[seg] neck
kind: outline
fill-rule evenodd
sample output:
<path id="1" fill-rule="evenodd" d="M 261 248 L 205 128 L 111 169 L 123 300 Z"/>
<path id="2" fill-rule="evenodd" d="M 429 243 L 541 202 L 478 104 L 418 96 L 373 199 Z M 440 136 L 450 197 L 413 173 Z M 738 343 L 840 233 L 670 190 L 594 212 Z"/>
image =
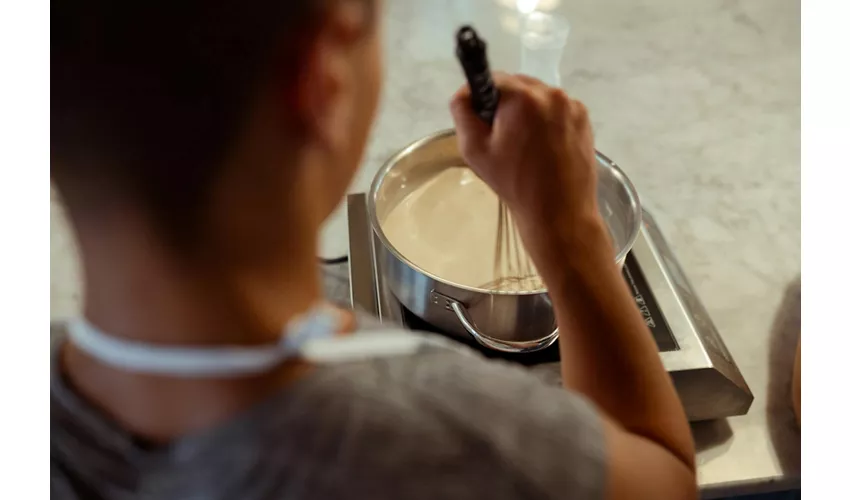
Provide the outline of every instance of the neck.
<path id="1" fill-rule="evenodd" d="M 124 214 L 105 224 L 99 224 L 96 230 L 78 226 L 86 287 L 84 313 L 90 321 L 112 335 L 151 343 L 189 345 L 249 345 L 275 341 L 288 321 L 322 298 L 315 256 L 315 238 L 307 234 L 302 237 L 290 235 L 285 244 L 271 251 L 265 249 L 254 259 L 244 255 L 234 260 L 214 247 L 206 248 L 203 255 L 185 256 L 174 253 L 167 246 L 157 243 L 157 239 L 130 215 Z"/>
<path id="2" fill-rule="evenodd" d="M 179 256 L 161 244 L 138 218 L 124 212 L 107 221 L 99 220 L 97 226 L 76 223 L 86 280 L 85 314 L 89 320 L 110 335 L 156 344 L 205 345 L 246 345 L 268 343 L 278 339 L 287 322 L 320 300 L 320 285 L 315 256 L 315 230 L 291 235 L 284 240 L 292 243 L 272 249 L 265 248 L 253 259 L 233 259 L 212 244 L 204 255 L 190 258 Z M 276 391 L 310 368 L 295 360 L 266 374 L 236 379 L 199 379 L 152 376 L 127 372 L 102 364 L 68 343 L 61 359 L 64 374 L 69 383 L 90 402 L 133 434 L 157 442 L 163 442 L 216 425 Z"/>

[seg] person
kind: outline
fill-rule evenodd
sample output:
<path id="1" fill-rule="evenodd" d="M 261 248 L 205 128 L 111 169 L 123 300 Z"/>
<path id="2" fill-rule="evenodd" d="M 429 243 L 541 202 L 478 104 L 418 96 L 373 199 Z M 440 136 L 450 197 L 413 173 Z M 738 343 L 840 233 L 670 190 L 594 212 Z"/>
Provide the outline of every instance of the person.
<path id="1" fill-rule="evenodd" d="M 798 427 L 801 427 L 801 341 L 798 339 L 792 375 L 792 387 L 791 394 L 792 406 Z"/>
<path id="2" fill-rule="evenodd" d="M 380 336 L 349 313 L 323 308 L 316 255 L 319 226 L 343 197 L 363 154 L 381 89 L 380 2 L 376 0 L 109 2 L 100 0 L 63 0 L 53 4 L 51 43 L 51 177 L 64 202 L 79 245 L 85 285 L 83 316 L 63 326 L 53 357 L 51 392 L 51 490 L 54 498 L 105 499 L 455 498 L 696 499 L 694 447 L 685 415 L 649 333 L 615 265 L 612 246 L 597 209 L 593 136 L 585 106 L 560 91 L 524 75 L 494 75 L 502 97 L 492 129 L 473 115 L 467 88 L 460 89 L 450 102 L 462 153 L 470 166 L 510 206 L 530 255 L 546 283 L 561 330 L 563 388 L 543 384 L 518 366 L 492 361 L 448 343 L 409 333 Z"/>

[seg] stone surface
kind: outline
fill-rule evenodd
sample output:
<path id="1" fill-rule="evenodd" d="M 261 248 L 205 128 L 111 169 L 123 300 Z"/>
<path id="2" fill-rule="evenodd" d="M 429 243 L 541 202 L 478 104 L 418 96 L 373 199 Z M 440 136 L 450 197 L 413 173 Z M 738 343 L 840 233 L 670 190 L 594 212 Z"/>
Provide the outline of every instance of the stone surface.
<path id="1" fill-rule="evenodd" d="M 756 396 L 750 415 L 694 426 L 699 447 L 700 483 L 717 486 L 739 480 L 753 487 L 769 487 L 773 480 L 793 483 L 799 476 L 799 437 L 788 409 L 784 351 L 792 352 L 799 330 L 800 204 L 800 6 L 798 0 L 704 0 L 696 3 L 671 0 L 539 0 L 538 9 L 557 11 L 569 19 L 572 29 L 561 67 L 563 87 L 589 107 L 599 150 L 618 162 L 637 186 L 643 201 L 653 212 Z M 453 30 L 461 23 L 470 21 L 489 43 L 492 67 L 512 71 L 519 69 L 519 16 L 513 0 L 391 0 L 384 2 L 386 77 L 381 108 L 363 164 L 351 191 L 366 191 L 376 170 L 393 153 L 415 139 L 452 125 L 446 103 L 464 78 L 453 56 Z M 73 249 L 57 203 L 51 199 L 51 318 L 65 317 L 78 309 L 80 284 Z M 347 247 L 343 208 L 323 236 L 323 253 L 330 257 Z M 342 291 L 346 286 L 332 276 L 326 284 Z"/>

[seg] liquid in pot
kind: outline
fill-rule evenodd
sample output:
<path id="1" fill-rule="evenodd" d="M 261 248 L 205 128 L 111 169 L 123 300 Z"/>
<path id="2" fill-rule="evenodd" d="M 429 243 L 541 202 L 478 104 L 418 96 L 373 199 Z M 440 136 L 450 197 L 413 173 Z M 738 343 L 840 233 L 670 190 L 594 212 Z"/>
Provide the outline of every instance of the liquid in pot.
<path id="1" fill-rule="evenodd" d="M 381 222 L 382 229 L 389 242 L 409 261 L 426 272 L 451 283 L 482 289 L 506 291 L 538 291 L 544 289 L 543 282 L 532 266 L 530 275 L 505 279 L 496 272 L 495 252 L 498 224 L 498 199 L 494 192 L 467 167 L 453 167 L 446 169 L 423 184 L 404 199 L 387 214 Z M 524 258 L 526 250 L 520 241 L 516 249 Z"/>

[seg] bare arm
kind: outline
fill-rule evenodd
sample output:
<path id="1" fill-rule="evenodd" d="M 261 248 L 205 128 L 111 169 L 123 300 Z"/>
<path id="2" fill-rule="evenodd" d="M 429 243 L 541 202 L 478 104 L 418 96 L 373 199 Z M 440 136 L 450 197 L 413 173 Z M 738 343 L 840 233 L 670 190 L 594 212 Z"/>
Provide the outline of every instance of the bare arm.
<path id="1" fill-rule="evenodd" d="M 552 298 L 561 331 L 560 341 L 562 374 L 565 386 L 588 396 L 616 422 L 626 430 L 659 444 L 674 454 L 689 469 L 694 469 L 694 447 L 685 415 L 670 378 L 662 364 L 655 344 L 614 261 L 614 257 L 603 222 L 594 215 L 583 222 L 575 221 L 584 229 L 571 228 L 570 237 L 559 236 L 557 231 L 549 231 L 547 246 L 552 249 L 552 264 L 539 266 L 546 270 L 543 276 Z M 564 248 L 576 249 L 568 252 Z"/>
<path id="2" fill-rule="evenodd" d="M 662 364 L 650 333 L 641 316 L 614 261 L 613 250 L 596 204 L 596 172 L 592 133 L 584 105 L 528 76 L 498 74 L 494 80 L 502 95 L 492 130 L 471 113 L 467 89 L 459 91 L 452 104 L 461 151 L 470 166 L 511 207 L 526 246 L 549 290 L 560 328 L 562 371 L 565 386 L 588 397 L 603 411 L 610 470 L 608 490 L 610 499 L 669 498 L 696 498 L 694 446 L 685 414 L 671 381 Z"/>

